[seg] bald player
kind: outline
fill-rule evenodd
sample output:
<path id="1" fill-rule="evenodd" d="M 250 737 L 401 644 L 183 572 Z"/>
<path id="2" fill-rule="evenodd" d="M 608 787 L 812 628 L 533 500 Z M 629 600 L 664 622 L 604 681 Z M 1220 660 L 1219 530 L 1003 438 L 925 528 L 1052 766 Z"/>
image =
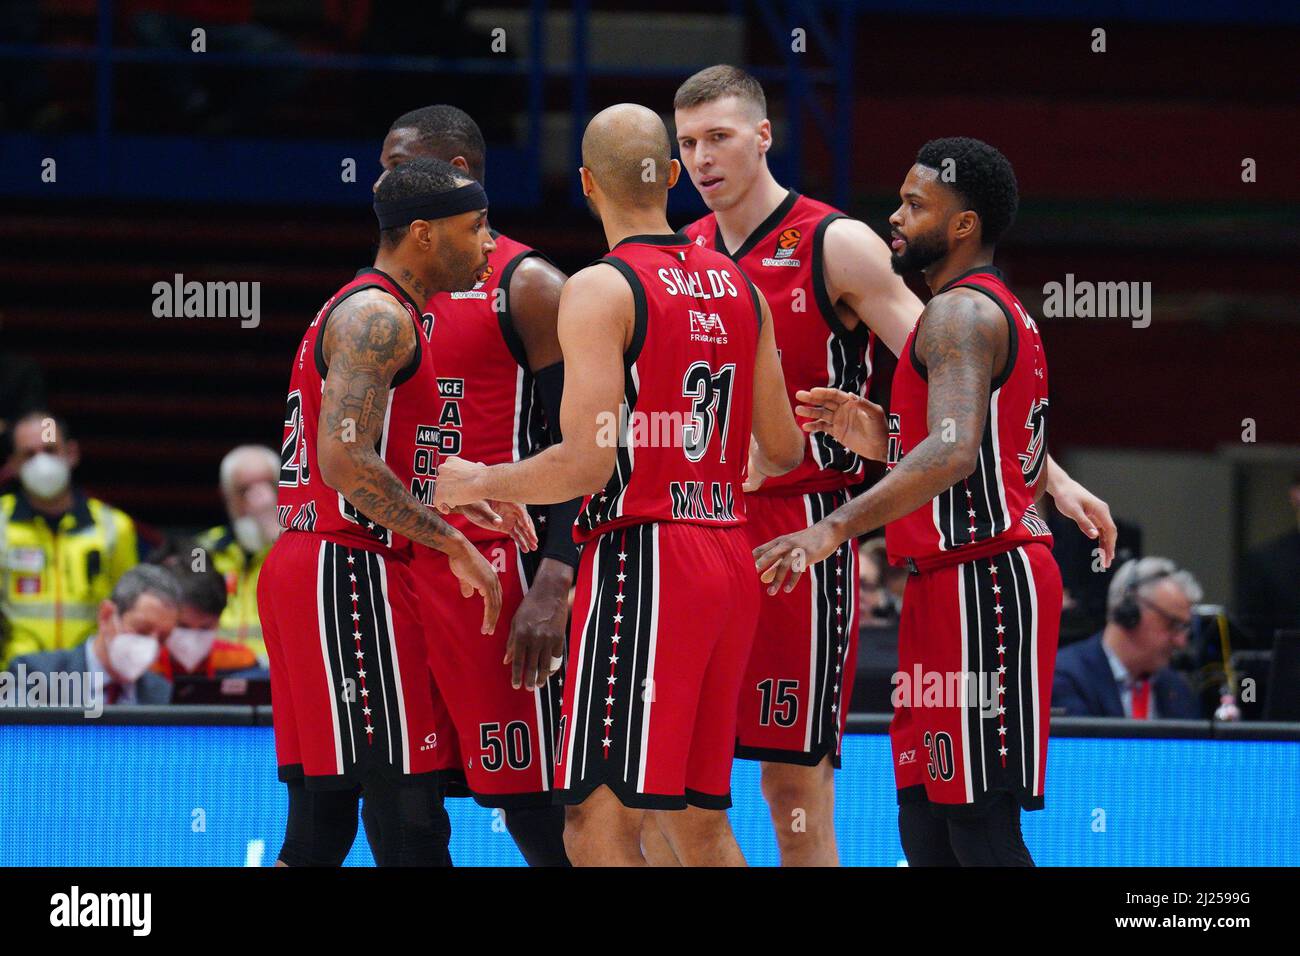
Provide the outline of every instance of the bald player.
<path id="1" fill-rule="evenodd" d="M 546 503 L 586 495 L 575 536 L 584 543 L 566 669 L 556 785 L 557 799 L 569 805 L 564 840 L 571 860 L 577 865 L 646 865 L 640 835 L 647 810 L 658 810 L 671 849 L 684 865 L 744 865 L 727 817 L 738 693 L 756 624 L 760 591 L 749 556 L 743 487 L 747 451 L 766 474 L 782 474 L 801 461 L 803 438 L 786 401 L 768 306 L 731 260 L 672 233 L 666 219 L 666 194 L 680 174 L 663 122 L 646 108 L 624 103 L 599 113 L 583 136 L 582 190 L 604 229 L 611 253 L 570 278 L 561 296 L 559 331 L 567 372 L 559 444 L 521 462 L 488 467 L 453 458 L 443 463 L 435 501 L 441 508 L 480 497 L 486 488 L 517 502 Z"/>
<path id="2" fill-rule="evenodd" d="M 571 533 L 580 502 L 577 498 L 537 510 L 533 517 L 545 536 L 541 551 L 527 555 L 510 534 L 481 528 L 456 514 L 446 520 L 469 538 L 497 572 L 502 585 L 502 615 L 494 638 L 484 638 L 452 583 L 452 571 L 445 555 L 425 549 L 411 562 L 416 584 L 437 627 L 426 628 L 430 665 L 454 726 L 445 734 L 477 803 L 502 810 L 508 830 L 530 865 L 565 865 L 562 808 L 553 804 L 551 790 L 562 675 L 551 676 L 562 660 L 570 591 L 579 557 Z M 473 289 L 429 295 L 424 306 L 442 401 L 438 422 L 442 452 L 492 464 L 519 460 L 557 441 L 564 370 L 557 332 L 557 314 L 565 275 L 538 251 L 491 228 L 494 245 Z M 384 141 L 380 161 L 385 171 L 416 156 L 442 159 L 482 184 L 485 180 L 486 146 L 474 118 L 453 105 L 438 104 L 407 112 L 394 121 Z"/>
<path id="3" fill-rule="evenodd" d="M 899 356 L 923 306 L 890 267 L 890 250 L 870 226 L 778 183 L 766 163 L 773 140 L 763 89 L 753 77 L 734 66 L 716 65 L 694 74 L 681 85 L 674 98 L 676 134 L 682 162 L 711 213 L 682 230 L 693 239 L 732 258 L 770 302 L 789 403 L 814 402 L 814 388 L 866 395 L 875 338 Z M 737 756 L 762 761 L 762 790 L 768 802 L 783 865 L 837 865 L 838 854 L 834 830 L 834 769 L 838 767 L 857 657 L 856 550 L 848 540 L 790 589 L 765 600 L 740 702 Z M 747 526 L 753 546 L 807 528 L 846 503 L 863 473 L 862 457 L 823 431 L 810 430 L 801 467 L 781 477 L 751 467 Z M 1116 530 L 1107 507 L 1051 461 L 1045 482 L 1058 510 L 1099 542 L 1109 562 Z"/>

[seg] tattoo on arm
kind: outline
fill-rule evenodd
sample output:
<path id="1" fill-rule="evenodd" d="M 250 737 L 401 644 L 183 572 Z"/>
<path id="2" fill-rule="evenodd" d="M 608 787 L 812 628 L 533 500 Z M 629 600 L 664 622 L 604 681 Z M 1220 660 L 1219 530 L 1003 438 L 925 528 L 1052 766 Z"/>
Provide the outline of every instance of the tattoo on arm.
<path id="1" fill-rule="evenodd" d="M 323 347 L 329 368 L 325 379 L 317 440 L 320 458 L 331 462 L 339 481 L 337 490 L 368 519 L 420 543 L 440 549 L 461 536 L 434 511 L 415 498 L 379 456 L 377 450 L 386 414 L 389 390 L 395 376 L 412 361 L 416 347 L 415 329 L 407 312 L 388 295 L 380 292 L 362 292 L 345 301 L 328 320 Z"/>

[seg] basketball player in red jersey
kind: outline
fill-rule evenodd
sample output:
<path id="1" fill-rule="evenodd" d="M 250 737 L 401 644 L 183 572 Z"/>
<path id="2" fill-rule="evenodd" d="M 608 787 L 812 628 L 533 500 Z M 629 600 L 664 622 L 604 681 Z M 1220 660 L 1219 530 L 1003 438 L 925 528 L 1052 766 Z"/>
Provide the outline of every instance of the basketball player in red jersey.
<path id="1" fill-rule="evenodd" d="M 934 294 L 907 340 L 893 382 L 887 425 L 879 408 L 859 397 L 827 389 L 805 394 L 809 431 L 832 435 L 859 454 L 888 461 L 889 473 L 869 490 L 808 528 L 758 546 L 754 557 L 770 593 L 795 586 L 803 570 L 833 554 L 841 544 L 884 525 L 890 562 L 911 568 L 899 624 L 900 669 L 903 674 L 940 675 L 947 691 L 939 703 L 916 692 L 897 702 L 891 729 L 903 846 L 911 865 L 1033 865 L 1020 831 L 1020 810 L 1043 807 L 1051 689 L 1062 599 L 1061 577 L 1050 552 L 1051 534 L 1033 507 L 1053 466 L 1046 454 L 1047 362 L 1037 326 L 992 264 L 996 243 L 1014 218 L 1019 196 L 1012 167 L 999 151 L 978 140 L 949 137 L 923 146 L 900 191 L 902 204 L 891 217 L 893 265 L 900 272 L 920 269 Z"/>
<path id="2" fill-rule="evenodd" d="M 486 196 L 481 187 L 446 163 L 420 159 L 394 169 L 375 193 L 382 240 L 373 266 L 358 273 L 323 306 L 305 334 L 291 374 L 279 481 L 279 520 L 285 531 L 269 554 L 259 579 L 258 604 L 270 659 L 278 772 L 289 789 L 289 817 L 279 862 L 284 865 L 339 865 L 356 837 L 358 798 L 363 794 L 381 838 L 380 865 L 437 865 L 447 862 L 447 833 L 436 812 L 439 772 L 452 766 L 432 735 L 438 706 L 427 671 L 422 624 L 408 563 L 418 545 L 446 553 L 464 598 L 477 591 L 485 598 L 480 631 L 491 633 L 499 613 L 502 592 L 495 572 L 468 540 L 430 508 L 438 450 L 436 377 L 418 303 L 436 289 L 469 289 L 494 246 L 486 226 Z M 467 506 L 480 521 L 510 527 L 531 524 L 520 508 L 510 506 L 508 522 L 479 503 Z"/>
<path id="3" fill-rule="evenodd" d="M 798 391 L 824 387 L 865 394 L 876 337 L 898 356 L 923 306 L 890 267 L 888 247 L 867 225 L 777 183 L 765 161 L 772 140 L 763 91 L 755 79 L 733 66 L 713 66 L 684 81 L 673 100 L 681 161 L 712 213 L 683 230 L 689 236 L 732 257 L 766 297 L 772 309 L 788 397 L 794 405 Z M 856 549 L 846 541 L 829 560 L 813 568 L 794 590 L 763 602 L 758 630 L 740 701 L 737 756 L 763 761 L 762 782 L 784 865 L 836 865 L 838 858 L 833 823 L 833 771 L 838 765 L 857 657 Z M 848 489 L 862 479 L 862 459 L 827 433 L 810 434 L 803 463 L 788 475 L 764 478 L 759 468 L 750 468 L 747 527 L 753 546 L 813 524 L 848 500 Z M 1056 506 L 1111 552 L 1116 531 L 1105 505 L 1055 467 L 1049 478 Z"/>
<path id="4" fill-rule="evenodd" d="M 566 670 L 555 791 L 568 810 L 564 837 L 571 861 L 584 865 L 645 865 L 640 833 L 647 809 L 677 811 L 659 815 L 672 850 L 684 865 L 744 864 L 727 819 L 737 697 L 758 613 L 759 584 L 749 565 L 742 490 L 748 450 L 767 474 L 779 474 L 799 464 L 803 441 L 783 392 L 769 309 L 732 260 L 672 233 L 666 221 L 666 194 L 680 173 L 663 122 L 645 107 L 624 103 L 597 114 L 584 134 L 582 184 L 612 251 L 571 278 L 562 292 L 559 328 L 567 372 L 561 416 L 563 441 L 526 460 L 487 467 L 454 458 L 443 462 L 436 503 L 452 505 L 479 498 L 485 488 L 517 501 L 546 502 L 587 494 L 575 536 L 584 541 Z"/>
<path id="5" fill-rule="evenodd" d="M 452 572 L 444 554 L 420 550 L 411 566 L 423 596 L 430 602 L 430 620 L 442 623 L 427 630 L 431 668 L 455 729 L 448 728 L 447 743 L 458 750 L 467 785 L 479 804 L 501 809 L 509 831 L 529 865 L 564 865 L 563 809 L 551 800 L 555 731 L 559 716 L 562 675 L 550 676 L 562 660 L 570 591 L 578 558 L 571 531 L 581 500 L 576 498 L 536 512 L 536 521 L 546 534 L 539 561 L 525 555 L 508 534 L 478 527 L 460 515 L 449 515 L 447 521 L 467 536 L 499 573 L 503 595 L 501 624 L 493 641 L 482 638 L 466 604 L 451 585 Z M 442 453 L 491 464 L 520 460 L 557 440 L 564 372 L 556 325 L 564 274 L 536 250 L 492 230 L 495 247 L 479 280 L 471 290 L 435 293 L 424 303 L 443 406 L 439 417 Z M 479 127 L 469 115 L 452 105 L 435 105 L 408 112 L 394 121 L 384 141 L 380 161 L 385 170 L 416 156 L 446 160 L 482 184 L 487 150 Z"/>

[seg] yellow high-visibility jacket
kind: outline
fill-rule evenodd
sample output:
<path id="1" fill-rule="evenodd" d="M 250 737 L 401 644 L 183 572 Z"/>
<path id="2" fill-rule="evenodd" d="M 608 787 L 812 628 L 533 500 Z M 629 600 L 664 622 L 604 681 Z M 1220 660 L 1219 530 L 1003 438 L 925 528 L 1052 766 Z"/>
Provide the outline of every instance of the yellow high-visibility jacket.
<path id="1" fill-rule="evenodd" d="M 251 649 L 260 662 L 266 664 L 267 656 L 257 607 L 257 582 L 262 565 L 270 549 L 269 545 L 257 554 L 250 554 L 239 544 L 230 528 L 218 525 L 197 536 L 196 543 L 207 551 L 212 567 L 225 576 L 227 585 L 227 604 L 219 622 L 219 637 L 225 640 L 236 641 Z"/>
<path id="2" fill-rule="evenodd" d="M 46 517 L 34 510 L 23 492 L 0 495 L 0 609 L 9 620 L 12 633 L 8 646 L 0 653 L 0 668 L 18 655 L 74 647 L 96 632 L 98 608 L 121 575 L 138 563 L 137 533 L 133 520 L 119 509 L 75 492 L 72 507 L 52 526 Z"/>

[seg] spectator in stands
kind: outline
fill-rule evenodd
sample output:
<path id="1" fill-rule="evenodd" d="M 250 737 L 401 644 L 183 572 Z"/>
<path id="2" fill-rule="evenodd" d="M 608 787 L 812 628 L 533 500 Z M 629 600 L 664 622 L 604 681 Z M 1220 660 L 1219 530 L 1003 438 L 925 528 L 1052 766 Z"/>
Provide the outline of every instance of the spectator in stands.
<path id="1" fill-rule="evenodd" d="M 1296 523 L 1288 533 L 1253 550 L 1246 555 L 1238 582 L 1238 606 L 1244 623 L 1254 636 L 1259 647 L 1271 647 L 1275 630 L 1300 629 L 1300 471 L 1294 475 L 1288 490 L 1289 502 L 1295 514 Z"/>
<path id="2" fill-rule="evenodd" d="M 46 404 L 44 379 L 40 367 L 31 359 L 6 352 L 0 352 L 0 460 L 0 490 L 13 490 L 5 487 L 17 477 L 12 464 L 12 432 L 17 420 L 27 413 L 44 408 Z M 0 315 L 0 325 L 4 321 Z"/>
<path id="3" fill-rule="evenodd" d="M 216 679 L 257 668 L 256 655 L 247 645 L 218 638 L 219 621 L 227 603 L 227 588 L 224 576 L 207 565 L 205 552 L 190 542 L 178 545 L 175 553 L 162 560 L 159 564 L 175 576 L 181 592 L 177 625 L 166 640 L 153 670 L 172 681 L 178 675 L 200 675 Z"/>
<path id="4" fill-rule="evenodd" d="M 255 445 L 241 445 L 231 450 L 222 460 L 219 471 L 220 486 L 230 524 L 209 529 L 198 537 L 197 545 L 207 550 L 210 565 L 225 576 L 229 599 L 221 618 L 218 637 L 245 645 L 254 653 L 261 664 L 266 665 L 266 655 L 257 608 L 257 581 L 263 561 L 280 532 L 276 507 L 280 459 L 271 448 Z"/>
<path id="5" fill-rule="evenodd" d="M 902 604 L 902 592 L 908 573 L 906 569 L 891 568 L 887 559 L 883 538 L 878 537 L 865 542 L 859 549 L 859 618 L 861 627 L 897 624 Z"/>
<path id="6" fill-rule="evenodd" d="M 1169 666 L 1174 654 L 1186 647 L 1193 619 L 1192 606 L 1200 600 L 1203 592 L 1193 576 L 1165 558 L 1147 557 L 1126 562 L 1113 576 L 1107 598 L 1108 620 L 1103 630 L 1087 639 L 1060 649 L 1057 655 L 1052 700 L 1053 708 L 1063 708 L 1069 716 L 1103 716 L 1139 719 L 1193 719 L 1201 716 L 1195 695 L 1184 677 Z"/>
<path id="7" fill-rule="evenodd" d="M 119 578 L 139 561 L 136 524 L 125 513 L 79 491 L 70 480 L 79 462 L 79 449 L 62 420 L 42 410 L 22 416 L 14 426 L 11 465 L 20 475 L 21 488 L 0 497 L 0 581 L 4 582 L 0 602 L 12 628 L 12 636 L 0 666 L 17 655 L 76 647 L 94 631 L 97 612 Z"/>
<path id="8" fill-rule="evenodd" d="M 167 704 L 171 701 L 172 685 L 166 678 L 149 670 L 177 623 L 181 591 L 175 577 L 164 569 L 151 565 L 138 565 L 122 575 L 115 585 L 109 599 L 102 601 L 98 613 L 98 633 L 74 648 L 46 651 L 16 658 L 9 667 L 16 672 L 21 664 L 28 674 L 39 672 L 48 675 L 69 673 L 102 674 L 105 704 Z"/>

